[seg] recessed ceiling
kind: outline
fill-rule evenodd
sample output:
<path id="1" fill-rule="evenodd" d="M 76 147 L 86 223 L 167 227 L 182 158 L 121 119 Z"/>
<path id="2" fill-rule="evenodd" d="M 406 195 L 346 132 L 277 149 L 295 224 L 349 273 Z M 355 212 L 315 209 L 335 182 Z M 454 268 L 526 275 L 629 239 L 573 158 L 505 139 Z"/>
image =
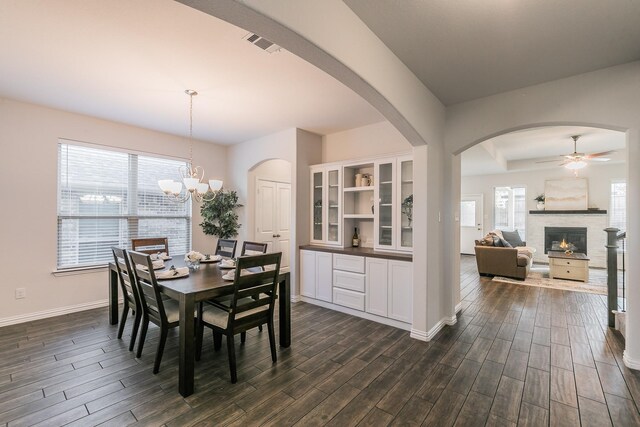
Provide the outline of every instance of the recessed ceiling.
<path id="1" fill-rule="evenodd" d="M 526 0 L 440 1 L 408 0 L 398 1 L 380 0 L 343 0 L 367 25 L 445 105 L 449 105 L 515 89 L 633 61 L 640 59 L 640 0 L 564 0 L 560 1 Z"/>
<path id="2" fill-rule="evenodd" d="M 502 135 L 483 142 L 463 152 L 461 171 L 463 176 L 479 175 L 540 170 L 559 167 L 564 155 L 572 154 L 574 148 L 571 135 L 580 135 L 577 144 L 577 151 L 588 154 L 617 150 L 613 154 L 605 156 L 611 160 L 605 162 L 592 164 L 617 164 L 625 162 L 626 135 L 622 132 L 588 127 L 570 126 L 554 126 L 522 130 Z M 546 162 L 548 160 L 558 160 L 555 162 Z M 540 161 L 546 163 L 536 163 Z"/>
<path id="3" fill-rule="evenodd" d="M 195 89 L 200 93 L 194 100 L 194 138 L 224 144 L 233 144 L 294 127 L 321 134 L 327 134 L 382 121 L 381 114 L 360 97 L 333 78 L 287 51 L 270 54 L 242 39 L 248 32 L 172 0 L 49 0 L 45 1 L 21 0 L 17 1 L 0 1 L 0 61 L 1 65 L 0 96 L 47 106 L 179 135 L 188 135 L 188 96 L 184 94 L 184 89 Z"/>

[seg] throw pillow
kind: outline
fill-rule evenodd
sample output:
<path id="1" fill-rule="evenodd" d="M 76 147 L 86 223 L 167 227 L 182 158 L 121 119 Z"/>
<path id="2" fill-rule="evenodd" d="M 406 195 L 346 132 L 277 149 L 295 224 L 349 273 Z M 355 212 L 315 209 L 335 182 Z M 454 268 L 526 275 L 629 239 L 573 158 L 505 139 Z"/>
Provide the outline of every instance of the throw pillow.
<path id="1" fill-rule="evenodd" d="M 503 237 L 507 242 L 509 242 L 512 247 L 523 246 L 524 246 L 524 244 L 517 230 L 513 230 L 515 231 L 502 231 Z"/>
<path id="2" fill-rule="evenodd" d="M 498 236 L 493 236 L 494 246 L 499 247 L 505 247 L 509 248 L 512 247 L 510 243 L 504 239 Z"/>

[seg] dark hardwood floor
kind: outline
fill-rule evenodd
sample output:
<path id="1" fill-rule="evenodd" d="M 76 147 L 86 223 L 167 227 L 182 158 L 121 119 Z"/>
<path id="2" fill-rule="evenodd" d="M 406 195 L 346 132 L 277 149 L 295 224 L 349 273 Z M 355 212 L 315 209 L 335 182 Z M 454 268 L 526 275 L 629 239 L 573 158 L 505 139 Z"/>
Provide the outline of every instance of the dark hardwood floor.
<path id="1" fill-rule="evenodd" d="M 127 349 L 130 324 L 125 331 L 125 340 L 116 340 L 117 327 L 108 325 L 106 309 L 97 309 L 40 321 L 0 328 L 0 426 L 43 426 L 142 425 L 151 426 L 230 425 L 369 426 L 404 425 L 455 426 L 511 425 L 534 426 L 640 426 L 640 373 L 626 369 L 622 362 L 623 340 L 619 334 L 605 327 L 606 309 L 602 296 L 506 284 L 498 285 L 477 277 L 473 257 L 463 257 L 461 278 L 463 309 L 455 326 L 445 328 L 430 344 L 410 339 L 407 332 L 303 303 L 293 304 L 293 347 L 278 351 L 279 361 L 272 366 L 267 333 L 251 332 L 244 346 L 237 345 L 239 382 L 230 384 L 225 344 L 219 353 L 214 353 L 210 334 L 206 335 L 203 360 L 196 365 L 196 394 L 184 399 L 177 393 L 177 334 L 171 331 L 159 375 L 151 373 L 159 330 L 151 325 L 142 359 L 137 360 Z"/>

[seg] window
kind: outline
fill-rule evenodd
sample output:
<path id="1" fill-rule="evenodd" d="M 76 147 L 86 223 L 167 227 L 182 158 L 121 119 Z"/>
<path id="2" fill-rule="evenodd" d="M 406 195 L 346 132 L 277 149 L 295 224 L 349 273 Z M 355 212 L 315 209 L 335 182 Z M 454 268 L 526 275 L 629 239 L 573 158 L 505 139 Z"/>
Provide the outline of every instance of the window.
<path id="1" fill-rule="evenodd" d="M 191 203 L 174 203 L 167 199 L 157 185 L 158 179 L 169 178 L 180 180 L 178 168 L 185 165 L 184 161 L 147 156 L 139 154 L 73 144 L 61 139 L 58 148 L 58 248 L 57 265 L 58 269 L 103 265 L 112 260 L 111 246 L 130 248 L 131 239 L 137 237 L 168 237 L 171 253 L 187 253 L 191 245 Z"/>
<path id="2" fill-rule="evenodd" d="M 476 227 L 476 200 L 461 200 L 460 215 L 460 226 L 465 227 Z"/>
<path id="3" fill-rule="evenodd" d="M 610 212 L 609 218 L 610 226 L 622 230 L 626 230 L 626 181 L 613 181 L 611 185 Z"/>
<path id="4" fill-rule="evenodd" d="M 524 187 L 496 187 L 494 190 L 494 229 L 511 231 L 517 229 L 523 241 L 526 239 L 525 229 L 526 227 L 526 191 Z"/>

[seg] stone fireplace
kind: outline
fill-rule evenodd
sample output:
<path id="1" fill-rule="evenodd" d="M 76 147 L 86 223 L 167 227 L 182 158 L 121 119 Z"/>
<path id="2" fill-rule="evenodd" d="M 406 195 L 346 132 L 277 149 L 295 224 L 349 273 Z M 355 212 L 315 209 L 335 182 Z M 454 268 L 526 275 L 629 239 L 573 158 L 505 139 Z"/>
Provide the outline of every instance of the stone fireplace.
<path id="1" fill-rule="evenodd" d="M 581 253 L 588 254 L 587 237 L 587 227 L 552 227 L 544 226 L 544 253 L 547 255 L 549 251 L 561 251 L 570 250 L 576 253 Z"/>

